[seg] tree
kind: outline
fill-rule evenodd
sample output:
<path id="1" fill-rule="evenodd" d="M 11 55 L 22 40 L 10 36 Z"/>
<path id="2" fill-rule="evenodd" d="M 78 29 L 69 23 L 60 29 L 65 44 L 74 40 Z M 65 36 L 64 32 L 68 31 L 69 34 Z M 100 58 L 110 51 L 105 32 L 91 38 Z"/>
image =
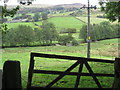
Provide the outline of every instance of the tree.
<path id="1" fill-rule="evenodd" d="M 68 43 L 72 42 L 73 38 L 71 33 L 68 33 L 68 35 L 65 35 L 59 36 L 58 42 L 64 45 L 66 45 Z M 74 41 L 73 40 L 73 42 L 74 42 Z"/>
<path id="2" fill-rule="evenodd" d="M 79 42 L 75 39 L 72 40 L 72 45 L 75 46 L 79 45 Z"/>
<path id="3" fill-rule="evenodd" d="M 33 19 L 36 23 L 40 18 L 41 17 L 39 13 L 35 13 Z"/>
<path id="4" fill-rule="evenodd" d="M 18 7 L 11 9 L 13 10 L 7 10 L 6 6 L 0 6 L 0 19 L 2 19 L 0 23 L 0 32 L 2 32 L 2 34 L 7 32 L 7 25 L 3 23 L 5 22 L 2 20 L 6 18 L 4 17 L 14 17 L 14 16 L 19 9 L 21 7 L 17 6 Z"/>
<path id="5" fill-rule="evenodd" d="M 81 29 L 80 31 L 79 38 L 82 38 L 84 42 L 87 42 L 87 25 L 84 25 Z M 90 35 L 93 30 L 93 28 L 91 24 L 90 27 Z"/>
<path id="6" fill-rule="evenodd" d="M 104 21 L 106 22 L 102 22 L 99 24 L 90 25 L 90 32 L 91 40 L 93 41 L 107 39 L 111 39 L 117 37 L 119 37 L 119 33 L 118 33 L 120 29 L 119 30 L 120 26 L 119 24 L 110 24 L 110 22 Z M 82 38 L 84 42 L 87 42 L 87 25 L 84 25 L 81 29 L 80 31 L 79 38 Z"/>
<path id="7" fill-rule="evenodd" d="M 35 39 L 34 40 L 35 36 L 35 33 L 33 29 L 32 28 L 32 27 L 24 25 L 19 25 L 16 29 L 16 36 L 15 36 L 17 39 L 18 44 L 25 45 L 25 46 L 30 45 L 30 43 L 34 41 Z"/>
<path id="8" fill-rule="evenodd" d="M 76 33 L 76 29 L 74 28 L 66 28 L 68 29 L 64 29 L 59 32 L 61 33 Z"/>
<path id="9" fill-rule="evenodd" d="M 35 34 L 35 42 L 37 42 L 41 45 L 44 44 L 43 41 L 43 35 L 42 30 L 38 28 L 34 28 Z"/>
<path id="10" fill-rule="evenodd" d="M 119 23 L 120 21 L 120 1 L 118 2 L 99 2 L 99 3 L 101 6 L 101 10 L 104 11 L 106 16 L 109 20 L 114 22 L 114 21 L 118 20 Z"/>
<path id="11" fill-rule="evenodd" d="M 8 30 L 8 31 L 4 36 L 3 40 L 3 44 L 6 46 L 29 46 L 35 39 L 35 33 L 33 29 L 29 26 L 24 25 L 20 25 L 16 28 L 12 29 Z"/>
<path id="12" fill-rule="evenodd" d="M 15 13 L 16 14 L 20 7 L 19 5 L 12 9 L 7 9 L 7 2 L 10 0 L 3 0 L 4 4 L 4 6 L 0 6 L 0 19 L 3 18 L 10 16 L 8 17 L 14 17 Z M 27 4 L 28 5 L 33 4 L 31 3 L 35 0 L 28 0 L 20 1 L 22 0 L 17 0 L 18 3 L 23 5 Z M 0 23 L 0 28 L 1 26 L 0 31 L 0 33 L 3 32 L 1 33 L 6 32 L 7 28 L 7 25 L 2 25 L 3 23 L 4 22 Z M 2 28 L 2 29 L 1 30 L 1 28 Z M 3 29 L 4 29 L 4 30 L 3 31 Z"/>
<path id="13" fill-rule="evenodd" d="M 42 26 L 41 24 L 42 30 L 42 40 L 47 44 L 52 44 L 52 41 L 56 41 L 58 37 L 58 33 L 57 32 L 54 24 L 47 21 L 43 21 Z"/>
<path id="14" fill-rule="evenodd" d="M 42 16 L 42 20 L 47 20 L 48 18 L 47 14 L 48 15 L 46 12 L 44 12 L 40 15 Z"/>

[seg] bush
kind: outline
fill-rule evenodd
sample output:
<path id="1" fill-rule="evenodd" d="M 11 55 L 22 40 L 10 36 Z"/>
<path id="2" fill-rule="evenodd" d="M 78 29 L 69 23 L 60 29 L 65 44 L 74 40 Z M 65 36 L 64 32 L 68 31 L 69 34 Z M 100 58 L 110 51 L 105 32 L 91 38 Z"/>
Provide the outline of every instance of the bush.
<path id="1" fill-rule="evenodd" d="M 79 45 L 79 42 L 75 39 L 72 40 L 72 45 L 75 46 Z"/>
<path id="2" fill-rule="evenodd" d="M 66 28 L 68 29 L 61 30 L 60 33 L 76 33 L 76 29 L 74 28 Z"/>
<path id="3" fill-rule="evenodd" d="M 90 25 L 90 32 L 91 40 L 93 41 L 107 39 L 111 39 L 117 37 L 119 37 L 119 33 L 118 33 L 120 29 L 120 25 L 116 24 L 116 25 L 109 24 L 111 23 L 106 21 L 104 22 L 103 22 L 99 24 Z M 84 25 L 81 29 L 80 31 L 79 38 L 81 38 L 85 41 L 83 42 L 87 42 L 87 25 Z"/>
<path id="4" fill-rule="evenodd" d="M 3 43 L 8 46 L 29 46 L 31 42 L 32 43 L 35 39 L 35 33 L 33 29 L 29 26 L 23 25 L 19 25 L 17 28 L 11 29 L 6 33 L 4 37 L 5 37 L 3 41 L 5 41 Z"/>
<path id="5" fill-rule="evenodd" d="M 58 42 L 64 45 L 66 45 L 66 44 L 71 42 L 73 39 L 73 37 L 69 34 L 67 35 L 59 36 Z"/>

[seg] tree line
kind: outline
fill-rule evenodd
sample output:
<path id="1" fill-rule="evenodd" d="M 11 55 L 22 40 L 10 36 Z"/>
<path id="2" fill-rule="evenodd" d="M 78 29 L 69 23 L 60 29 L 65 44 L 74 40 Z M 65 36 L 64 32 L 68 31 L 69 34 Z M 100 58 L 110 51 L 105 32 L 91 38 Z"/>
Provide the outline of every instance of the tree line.
<path id="1" fill-rule="evenodd" d="M 91 40 L 94 41 L 102 40 L 107 39 L 117 38 L 118 37 L 119 39 L 120 35 L 119 33 L 120 31 L 120 24 L 110 24 L 110 22 L 106 21 L 104 22 L 99 23 L 101 24 L 96 24 L 90 25 L 90 32 Z M 84 25 L 81 29 L 80 31 L 79 38 L 83 38 L 83 42 L 87 42 L 87 25 Z"/>
<path id="2" fill-rule="evenodd" d="M 56 42 L 63 45 L 67 45 L 66 44 L 71 42 L 73 46 L 74 45 L 78 45 L 77 41 L 73 38 L 71 33 L 68 33 L 68 35 L 64 35 L 60 36 L 56 29 L 54 24 L 47 21 L 43 21 L 42 26 L 41 24 L 41 28 L 35 28 L 33 29 L 32 27 L 25 25 L 19 25 L 18 27 L 9 29 L 3 32 L 2 35 L 2 45 L 3 47 L 10 46 L 43 46 L 54 45 L 55 42 L 56 44 Z"/>

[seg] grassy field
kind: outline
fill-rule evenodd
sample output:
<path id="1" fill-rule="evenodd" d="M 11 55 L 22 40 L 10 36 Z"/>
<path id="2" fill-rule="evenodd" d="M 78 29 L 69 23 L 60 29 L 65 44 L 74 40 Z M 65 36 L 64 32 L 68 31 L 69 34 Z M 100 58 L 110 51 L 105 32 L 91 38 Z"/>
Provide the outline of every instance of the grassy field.
<path id="1" fill-rule="evenodd" d="M 90 23 L 93 24 L 98 24 L 104 21 L 110 21 L 107 19 L 101 18 L 91 17 L 90 19 Z M 88 20 L 87 17 L 76 17 L 79 19 L 87 23 Z"/>
<path id="2" fill-rule="evenodd" d="M 73 17 L 51 17 L 53 18 L 49 18 L 48 21 L 54 23 L 54 24 L 58 31 L 59 30 L 66 28 L 76 28 L 77 30 L 81 30 L 79 29 L 85 24 L 83 23 L 82 22 L 78 20 Z M 41 20 L 40 22 L 37 22 L 37 24 L 41 24 Z"/>
<path id="3" fill-rule="evenodd" d="M 73 17 L 51 17 L 53 18 L 49 18 L 48 21 L 54 23 L 54 24 L 58 31 L 59 30 L 66 28 L 76 28 L 77 30 L 81 30 L 79 29 L 83 26 L 84 22 L 83 24 L 82 22 L 78 20 Z M 18 26 L 19 25 L 28 25 L 34 28 L 37 27 L 31 22 L 19 22 L 17 23 L 7 23 L 8 27 L 9 28 L 13 28 L 14 26 L 14 28 Z M 36 24 L 41 25 L 42 23 L 42 21 L 38 21 L 40 22 L 35 22 Z"/>
<path id="4" fill-rule="evenodd" d="M 2 49 L 2 62 L 0 66 L 7 60 L 16 60 L 20 61 L 21 65 L 22 77 L 22 82 L 23 88 L 26 88 L 27 80 L 28 68 L 29 66 L 30 52 L 37 52 L 53 54 L 61 55 L 76 56 L 82 57 L 86 57 L 86 53 L 87 49 L 86 50 L 87 45 L 82 43 L 80 46 L 70 46 L 72 47 L 64 46 L 53 46 L 35 47 L 26 47 L 10 48 L 6 48 Z M 112 40 L 107 40 L 91 43 L 91 56 L 92 58 L 96 58 L 105 59 L 114 60 L 115 57 L 117 57 L 118 51 L 117 52 L 118 46 L 118 39 L 110 39 Z M 76 61 L 61 60 L 41 58 L 35 58 L 35 69 L 50 70 L 54 70 L 63 71 L 65 70 L 75 62 Z M 114 68 L 113 64 L 97 63 L 89 63 L 95 73 L 114 73 Z M 44 86 L 56 77 L 58 75 L 49 75 L 41 74 L 39 75 L 37 74 L 33 76 L 32 86 L 33 85 Z M 58 82 L 57 83 L 55 86 L 58 87 L 64 87 L 73 88 L 75 83 L 76 77 L 77 76 L 66 76 Z M 97 87 L 97 86 L 93 80 L 92 77 L 81 77 L 80 88 L 82 87 L 85 88 L 93 88 Z M 98 78 L 100 82 L 104 88 L 109 88 L 111 87 L 113 82 L 113 78 L 99 77 Z M 83 71 L 84 72 L 88 72 L 84 66 Z M 78 71 L 78 67 L 77 67 L 72 71 Z"/>
<path id="5" fill-rule="evenodd" d="M 38 26 L 36 26 L 31 22 L 19 22 L 17 23 L 7 23 L 7 25 L 8 29 L 13 28 L 15 28 L 20 25 L 25 25 L 30 26 L 34 29 L 36 27 Z"/>
<path id="6" fill-rule="evenodd" d="M 55 26 L 57 30 L 60 30 L 66 28 L 76 28 L 78 32 L 80 29 L 85 23 L 81 22 L 80 20 L 81 20 L 87 23 L 87 17 L 79 17 L 73 18 L 75 17 L 65 16 L 66 17 L 62 16 L 55 16 L 57 17 L 52 17 L 48 19 L 48 21 L 54 23 Z M 19 22 L 17 23 L 7 23 L 8 27 L 9 28 L 13 28 L 14 26 L 14 28 L 18 26 L 19 25 L 28 25 L 34 28 L 37 28 L 37 26 L 36 26 L 31 22 Z M 96 23 L 94 24 L 98 23 L 97 24 L 104 21 L 109 21 L 107 19 L 103 19 L 94 17 L 91 17 L 91 22 L 92 24 Z M 36 24 L 41 25 L 42 23 L 42 21 L 38 21 L 40 22 L 35 22 Z"/>
<path id="7" fill-rule="evenodd" d="M 75 11 L 70 11 L 72 12 L 64 12 L 62 13 L 56 12 L 56 14 L 50 14 L 47 16 L 52 17 L 57 16 L 58 17 L 63 16 L 67 16 Z"/>

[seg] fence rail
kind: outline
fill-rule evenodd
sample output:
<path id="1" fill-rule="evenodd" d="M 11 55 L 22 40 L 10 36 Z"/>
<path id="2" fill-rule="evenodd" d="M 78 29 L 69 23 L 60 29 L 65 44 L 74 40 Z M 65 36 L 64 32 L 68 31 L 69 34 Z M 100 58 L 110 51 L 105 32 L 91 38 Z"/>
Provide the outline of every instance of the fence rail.
<path id="1" fill-rule="evenodd" d="M 89 58 L 80 57 L 70 56 L 59 55 L 51 54 L 35 53 L 33 52 L 31 53 L 31 57 L 38 57 L 51 58 L 61 59 L 74 60 L 78 60 L 83 61 L 83 62 L 87 60 L 87 61 L 94 62 L 101 62 L 110 63 L 114 63 L 114 61 L 112 60 L 101 59 Z"/>
<path id="2" fill-rule="evenodd" d="M 114 77 L 114 74 L 106 74 L 98 73 L 94 73 L 88 63 L 89 62 L 94 62 L 109 63 L 113 63 L 116 61 L 110 60 L 100 59 L 88 58 L 80 57 L 68 56 L 60 55 L 48 54 L 38 53 L 32 52 L 30 55 L 30 63 L 28 75 L 28 81 L 27 88 L 29 89 L 33 87 L 32 85 L 31 87 L 32 77 L 34 72 L 34 74 L 36 73 L 51 74 L 55 74 L 59 75 L 56 79 L 51 82 L 45 87 L 40 87 L 43 88 L 52 88 L 52 84 L 53 85 L 62 78 L 66 75 L 76 75 L 77 77 L 76 81 L 75 88 L 78 88 L 79 83 L 81 75 L 82 76 L 92 76 L 92 77 L 97 85 L 99 87 L 97 88 L 102 88 L 101 84 L 100 83 L 96 77 L 97 76 L 112 77 Z M 34 67 L 34 57 L 41 57 L 48 58 L 63 59 L 72 60 L 76 60 L 76 62 L 65 71 L 59 71 L 43 70 L 35 70 Z M 83 65 L 84 63 L 87 69 L 88 69 L 89 73 L 82 73 Z M 69 72 L 72 70 L 77 66 L 79 65 L 79 71 L 77 72 Z"/>
<path id="3" fill-rule="evenodd" d="M 37 73 L 48 74 L 56 74 L 57 75 L 65 73 L 62 71 L 57 71 L 45 70 L 34 70 L 33 73 Z M 75 75 L 88 76 L 93 76 L 89 73 L 81 73 L 81 74 L 77 72 L 70 72 L 67 74 L 65 75 Z M 110 77 L 114 77 L 114 74 L 106 74 L 94 73 L 95 76 L 101 76 Z"/>

